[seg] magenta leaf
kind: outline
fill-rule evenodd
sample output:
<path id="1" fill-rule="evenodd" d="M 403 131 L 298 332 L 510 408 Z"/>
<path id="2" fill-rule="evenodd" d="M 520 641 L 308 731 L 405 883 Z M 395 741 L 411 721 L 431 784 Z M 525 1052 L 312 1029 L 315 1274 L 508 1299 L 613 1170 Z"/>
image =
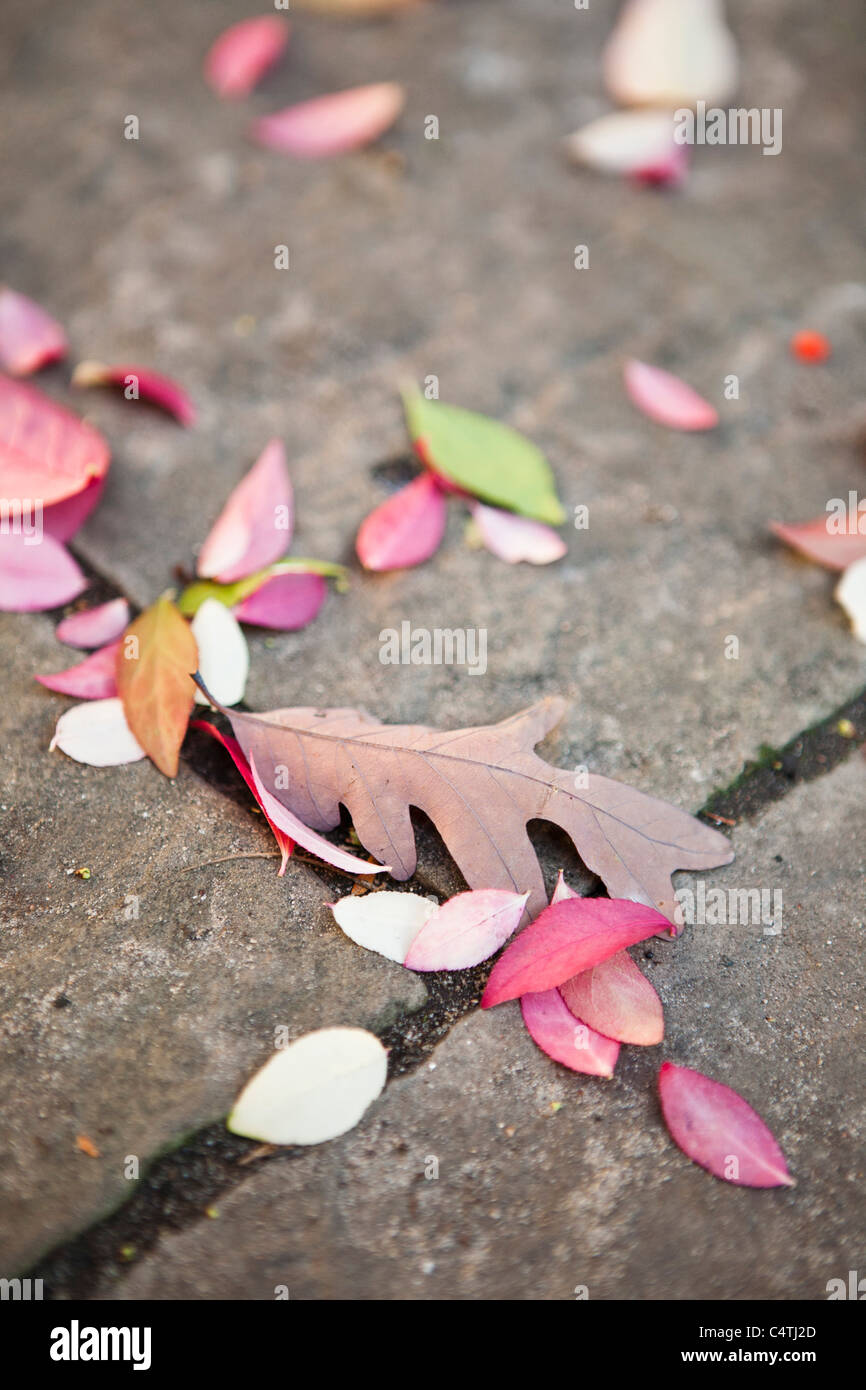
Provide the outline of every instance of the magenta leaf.
<path id="1" fill-rule="evenodd" d="M 60 543 L 45 534 L 36 544 L 27 544 L 33 538 L 23 534 L 0 534 L 0 610 L 20 612 L 41 611 L 55 608 L 76 598 L 87 586 L 88 582 L 72 557 Z"/>
<path id="2" fill-rule="evenodd" d="M 321 575 L 313 573 L 290 573 L 271 577 L 232 610 L 236 618 L 243 623 L 287 631 L 302 629 L 316 617 L 327 595 L 327 583 Z"/>
<path id="3" fill-rule="evenodd" d="M 390 871 L 390 866 L 368 862 L 349 854 L 335 846 L 307 826 L 281 803 L 262 783 L 257 772 L 254 755 L 251 750 L 249 762 L 257 798 L 269 821 L 281 829 L 299 843 L 327 862 L 348 872 L 370 875 Z"/>
<path id="4" fill-rule="evenodd" d="M 314 98 L 261 118 L 251 127 L 251 138 L 257 143 L 271 149 L 303 158 L 314 158 L 335 155 L 364 146 L 378 139 L 397 119 L 405 102 L 405 89 L 397 83 L 383 82 Z"/>
<path id="5" fill-rule="evenodd" d="M 866 531 L 862 532 L 851 527 L 841 532 L 832 532 L 828 529 L 829 515 L 825 515 L 808 522 L 799 524 L 770 523 L 770 530 L 781 540 L 810 559 L 834 571 L 840 571 L 866 556 Z"/>
<path id="6" fill-rule="evenodd" d="M 627 899 L 570 898 L 547 907 L 505 951 L 491 972 L 481 1003 L 485 1009 L 510 999 L 556 987 L 580 972 L 591 968 L 622 949 L 670 927 L 669 921 L 654 909 Z"/>
<path id="7" fill-rule="evenodd" d="M 195 719 L 190 722 L 190 727 L 206 732 L 221 744 L 229 754 L 251 793 L 259 805 L 275 837 L 281 853 L 281 863 L 277 876 L 284 876 L 288 859 L 292 854 L 295 842 L 291 837 L 270 819 L 260 797 L 248 762 L 237 740 L 229 735 L 225 735 L 214 725 L 207 721 Z"/>
<path id="8" fill-rule="evenodd" d="M 524 1022 L 534 1041 L 551 1058 L 577 1072 L 608 1077 L 612 1076 L 620 1048 L 620 1043 L 602 1035 L 582 1021 L 574 1017 L 565 1004 L 557 988 L 523 995 L 520 1001 Z"/>
<path id="9" fill-rule="evenodd" d="M 44 508 L 45 530 L 50 532 L 48 521 L 50 510 L 54 505 L 78 494 L 90 484 L 103 479 L 109 465 L 109 452 L 105 441 L 99 433 L 70 412 L 57 405 L 36 388 L 0 375 L 0 496 L 10 501 L 17 499 L 21 504 L 38 503 Z M 69 532 L 57 539 L 67 539 Z"/>
<path id="10" fill-rule="evenodd" d="M 49 675 L 38 675 L 34 678 L 50 690 L 85 700 L 113 698 L 117 696 L 116 677 L 117 654 L 121 645 L 119 640 L 110 643 L 95 652 L 76 665 L 63 671 Z"/>
<path id="11" fill-rule="evenodd" d="M 423 926 L 413 941 L 404 963 L 407 968 L 418 971 L 453 970 L 471 967 L 488 958 L 500 948 L 519 924 L 529 895 L 500 890 L 476 890 L 459 894 L 442 905 Z"/>
<path id="12" fill-rule="evenodd" d="M 624 376 L 627 393 L 635 406 L 656 422 L 681 431 L 698 431 L 714 428 L 718 423 L 718 412 L 681 379 L 661 369 L 630 358 L 625 364 Z"/>
<path id="13" fill-rule="evenodd" d="M 562 558 L 567 552 L 567 546 L 558 533 L 547 524 L 475 501 L 470 508 L 478 532 L 486 548 L 499 558 L 512 564 L 523 561 L 538 565 L 546 565 Z"/>
<path id="14" fill-rule="evenodd" d="M 765 1123 L 740 1095 L 727 1086 L 690 1069 L 665 1062 L 659 1072 L 659 1092 L 664 1119 L 674 1141 L 689 1158 L 721 1179 L 737 1184 L 755 1187 L 793 1186 L 782 1151 Z"/>
<path id="15" fill-rule="evenodd" d="M 294 516 L 292 488 L 287 469 L 284 447 L 278 438 L 269 442 L 248 472 L 232 492 L 200 551 L 197 566 L 199 576 L 229 583 L 246 577 L 280 558 L 288 548 L 292 537 Z"/>
<path id="16" fill-rule="evenodd" d="M 559 988 L 565 1003 L 573 1014 L 606 1036 L 624 1043 L 651 1046 L 661 1043 L 664 1033 L 663 1010 L 658 994 L 625 950 L 562 983 Z"/>
<path id="17" fill-rule="evenodd" d="M 412 567 L 426 561 L 438 548 L 444 534 L 447 512 L 445 496 L 435 477 L 426 471 L 371 512 L 362 523 L 357 536 L 356 549 L 362 565 L 368 570 L 381 571 Z"/>
<path id="18" fill-rule="evenodd" d="M 149 368 L 132 365 L 108 365 L 93 361 L 84 361 L 77 366 L 72 377 L 72 386 L 87 387 L 110 385 L 123 389 L 125 399 L 133 400 L 144 399 L 159 407 L 172 416 L 183 426 L 192 426 L 196 417 L 196 410 L 186 391 L 174 380 Z"/>
<path id="19" fill-rule="evenodd" d="M 205 58 L 204 73 L 206 81 L 220 97 L 232 99 L 246 96 L 252 91 L 264 75 L 279 61 L 288 43 L 290 28 L 289 22 L 277 15 L 264 15 L 236 22 L 218 36 Z"/>
<path id="20" fill-rule="evenodd" d="M 130 621 L 130 607 L 125 598 L 118 598 L 93 608 L 73 613 L 62 620 L 55 631 L 58 640 L 73 647 L 87 649 L 102 647 L 122 635 Z"/>
<path id="21" fill-rule="evenodd" d="M 35 302 L 4 286 L 0 291 L 0 366 L 14 376 L 26 376 L 45 365 L 63 358 L 67 350 L 67 340 L 62 326 Z"/>

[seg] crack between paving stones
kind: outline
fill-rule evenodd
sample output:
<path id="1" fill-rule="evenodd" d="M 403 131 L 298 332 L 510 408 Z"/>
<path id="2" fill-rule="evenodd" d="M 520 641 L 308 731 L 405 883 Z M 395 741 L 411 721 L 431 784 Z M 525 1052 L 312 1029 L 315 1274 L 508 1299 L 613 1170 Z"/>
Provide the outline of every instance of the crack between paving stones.
<path id="1" fill-rule="evenodd" d="M 46 1254 L 26 1275 L 43 1279 L 46 1299 L 88 1299 L 99 1293 L 110 1297 L 112 1285 L 165 1234 L 175 1233 L 207 1217 L 215 1201 L 239 1185 L 262 1164 L 290 1162 L 307 1152 L 301 1147 L 271 1150 L 229 1133 L 222 1120 L 203 1128 L 155 1158 L 129 1198 L 110 1213 Z M 797 735 L 780 749 L 765 747 L 728 787 L 713 792 L 697 816 L 713 826 L 732 826 L 753 819 L 799 784 L 824 776 L 857 751 L 866 739 L 866 688 L 832 714 Z M 460 1021 L 478 1007 L 491 962 L 487 961 L 473 970 L 425 974 L 428 1002 L 415 1012 L 407 1010 L 388 1025 L 375 1030 L 389 1052 L 389 1082 L 416 1070 Z M 325 865 L 311 870 L 332 889 L 336 881 Z M 196 757 L 190 764 L 197 775 L 206 776 Z M 406 886 L 429 887 L 416 875 Z"/>

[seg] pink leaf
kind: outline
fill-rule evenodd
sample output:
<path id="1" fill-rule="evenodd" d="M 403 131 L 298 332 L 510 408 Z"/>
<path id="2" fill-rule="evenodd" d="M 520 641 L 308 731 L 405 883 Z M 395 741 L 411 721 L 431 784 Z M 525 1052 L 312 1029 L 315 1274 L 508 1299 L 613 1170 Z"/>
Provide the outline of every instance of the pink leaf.
<path id="1" fill-rule="evenodd" d="M 665 1062 L 659 1072 L 659 1092 L 665 1122 L 674 1141 L 688 1157 L 721 1179 L 737 1184 L 755 1187 L 793 1186 L 782 1151 L 771 1132 L 750 1105 L 732 1089 L 693 1070 Z"/>
<path id="2" fill-rule="evenodd" d="M 304 627 L 315 618 L 327 595 L 327 583 L 320 574 L 295 572 L 271 577 L 232 610 L 239 622 L 286 631 L 294 631 Z"/>
<path id="3" fill-rule="evenodd" d="M 130 608 L 125 598 L 119 598 L 93 608 L 71 614 L 60 622 L 56 630 L 58 640 L 70 646 L 86 649 L 101 647 L 115 640 L 124 632 L 130 621 Z"/>
<path id="4" fill-rule="evenodd" d="M 76 494 L 46 508 L 43 515 L 44 532 L 59 541 L 66 541 L 75 534 L 99 502 L 104 488 L 105 480 L 104 476 L 97 479 L 92 479 Z"/>
<path id="5" fill-rule="evenodd" d="M 459 894 L 442 905 L 425 924 L 413 941 L 404 963 L 407 968 L 418 971 L 465 969 L 485 960 L 499 949 L 517 927 L 523 914 L 529 894 L 519 894 L 502 890 L 477 890 Z"/>
<path id="6" fill-rule="evenodd" d="M 76 367 L 72 377 L 72 385 L 76 387 L 88 387 L 110 385 L 122 388 L 126 399 L 138 400 L 142 398 L 159 407 L 172 416 L 183 426 L 192 426 L 196 417 L 195 408 L 187 393 L 176 381 L 149 368 L 132 365 L 107 365 L 94 361 L 84 361 Z"/>
<path id="7" fill-rule="evenodd" d="M 273 438 L 267 445 L 241 482 L 235 487 L 203 545 L 198 558 L 197 574 L 227 584 L 243 578 L 279 559 L 290 545 L 293 527 L 293 494 L 282 441 Z"/>
<path id="8" fill-rule="evenodd" d="M 0 376 L 0 496 L 6 499 L 32 500 L 41 504 L 47 514 L 50 507 L 81 492 L 93 480 L 101 480 L 109 467 L 109 450 L 101 435 L 70 412 L 57 405 L 34 387 Z"/>
<path id="9" fill-rule="evenodd" d="M 654 909 L 627 899 L 571 898 L 547 907 L 505 951 L 491 972 L 481 1003 L 484 1009 L 527 993 L 543 991 L 559 985 L 581 971 L 589 969 L 618 951 L 660 931 L 669 930 L 670 922 Z"/>
<path id="10" fill-rule="evenodd" d="M 117 691 L 115 675 L 118 651 L 121 645 L 119 640 L 107 645 L 96 651 L 75 666 L 51 675 L 38 675 L 34 678 L 48 689 L 80 699 L 107 699 L 117 696 Z"/>
<path id="11" fill-rule="evenodd" d="M 251 135 L 254 141 L 268 148 L 306 158 L 330 156 L 361 147 L 378 139 L 397 119 L 405 103 L 405 89 L 397 83 L 385 82 L 355 88 L 309 100 L 262 118 L 253 125 Z"/>
<path id="12" fill-rule="evenodd" d="M 866 556 L 866 534 L 850 529 L 843 533 L 833 533 L 828 530 L 829 515 L 801 524 L 770 523 L 770 530 L 784 542 L 810 559 L 834 571 L 844 570 L 851 564 Z"/>
<path id="13" fill-rule="evenodd" d="M 67 351 L 67 341 L 61 325 L 32 300 L 4 286 L 0 291 L 0 367 L 16 376 L 26 376 L 47 364 L 63 358 Z"/>
<path id="14" fill-rule="evenodd" d="M 655 990 L 626 951 L 620 951 L 591 969 L 576 975 L 559 986 L 560 993 L 571 1013 L 608 1037 L 623 1043 L 652 1046 L 661 1042 L 664 1035 L 663 1012 L 661 1002 Z"/>
<path id="15" fill-rule="evenodd" d="M 573 1016 L 566 1006 L 558 989 L 524 994 L 520 1001 L 524 1022 L 534 1041 L 551 1058 L 577 1072 L 608 1077 L 612 1076 L 620 1048 L 619 1043 L 604 1036 Z"/>
<path id="16" fill-rule="evenodd" d="M 258 777 L 254 756 L 251 751 L 249 762 L 257 797 L 268 819 L 296 841 L 332 865 L 350 872 L 369 875 L 390 871 L 390 866 L 377 864 L 362 860 L 338 848 L 307 826 L 281 803 L 264 785 Z"/>
<path id="17" fill-rule="evenodd" d="M 356 550 L 363 566 L 368 570 L 381 571 L 411 567 L 427 560 L 437 549 L 444 533 L 447 515 L 446 500 L 438 482 L 429 472 L 425 472 L 370 513 L 361 524 L 356 541 Z"/>
<path id="18" fill-rule="evenodd" d="M 218 36 L 205 58 L 204 71 L 206 82 L 223 98 L 236 98 L 248 95 L 266 73 L 279 61 L 289 41 L 290 24 L 277 15 L 264 15 L 235 23 Z"/>
<path id="19" fill-rule="evenodd" d="M 512 564 L 524 561 L 537 565 L 545 565 L 560 559 L 567 553 L 567 546 L 557 532 L 543 523 L 474 501 L 470 508 L 472 515 L 485 546 L 497 557 Z"/>
<path id="20" fill-rule="evenodd" d="M 40 611 L 55 608 L 76 598 L 87 586 L 88 582 L 72 557 L 60 543 L 45 535 L 36 544 L 28 545 L 29 536 L 14 533 L 0 535 L 0 610 L 17 612 Z"/>
<path id="21" fill-rule="evenodd" d="M 564 900 L 579 898 L 580 895 L 575 892 L 566 882 L 564 878 L 564 872 L 560 869 L 557 881 L 552 895 L 550 899 L 550 907 Z"/>
<path id="22" fill-rule="evenodd" d="M 718 423 L 718 412 L 681 379 L 663 370 L 630 358 L 624 368 L 626 390 L 634 405 L 656 422 L 681 431 L 696 431 L 714 428 Z"/>
<path id="23" fill-rule="evenodd" d="M 293 851 L 295 840 L 270 819 L 258 793 L 249 764 L 238 742 L 234 737 L 225 735 L 214 725 L 205 720 L 191 720 L 190 726 L 208 733 L 226 749 L 261 809 L 275 837 L 282 856 L 278 876 L 284 876 L 287 862 Z"/>

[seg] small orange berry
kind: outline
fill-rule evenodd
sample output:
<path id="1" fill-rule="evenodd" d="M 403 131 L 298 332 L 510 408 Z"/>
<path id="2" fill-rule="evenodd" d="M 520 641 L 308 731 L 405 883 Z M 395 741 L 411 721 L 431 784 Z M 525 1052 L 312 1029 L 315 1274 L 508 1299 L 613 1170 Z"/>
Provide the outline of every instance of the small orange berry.
<path id="1" fill-rule="evenodd" d="M 831 356 L 832 350 L 829 340 L 821 333 L 810 330 L 803 330 L 796 333 L 791 340 L 791 350 L 794 356 L 801 361 L 812 363 L 825 361 Z"/>

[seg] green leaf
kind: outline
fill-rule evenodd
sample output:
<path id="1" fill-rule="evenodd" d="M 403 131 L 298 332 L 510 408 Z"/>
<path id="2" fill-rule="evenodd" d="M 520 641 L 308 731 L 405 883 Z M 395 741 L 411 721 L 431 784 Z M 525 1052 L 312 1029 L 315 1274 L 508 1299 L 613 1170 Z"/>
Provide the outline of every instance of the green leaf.
<path id="1" fill-rule="evenodd" d="M 293 573 L 313 573 L 335 578 L 337 590 L 344 590 L 348 587 L 347 578 L 348 573 L 345 567 L 335 563 L 302 558 L 279 561 L 241 580 L 228 584 L 223 584 L 210 580 L 196 581 L 185 589 L 178 602 L 179 611 L 187 617 L 194 616 L 203 602 L 209 598 L 214 598 L 229 608 L 234 607 L 259 588 L 267 580 L 277 575 Z"/>
<path id="2" fill-rule="evenodd" d="M 534 444 L 506 425 L 474 412 L 427 399 L 414 390 L 403 396 L 408 426 L 414 443 L 421 443 L 431 466 L 455 484 L 485 501 L 546 523 L 561 524 L 566 516 L 556 494 L 554 477 L 546 458 Z"/>

